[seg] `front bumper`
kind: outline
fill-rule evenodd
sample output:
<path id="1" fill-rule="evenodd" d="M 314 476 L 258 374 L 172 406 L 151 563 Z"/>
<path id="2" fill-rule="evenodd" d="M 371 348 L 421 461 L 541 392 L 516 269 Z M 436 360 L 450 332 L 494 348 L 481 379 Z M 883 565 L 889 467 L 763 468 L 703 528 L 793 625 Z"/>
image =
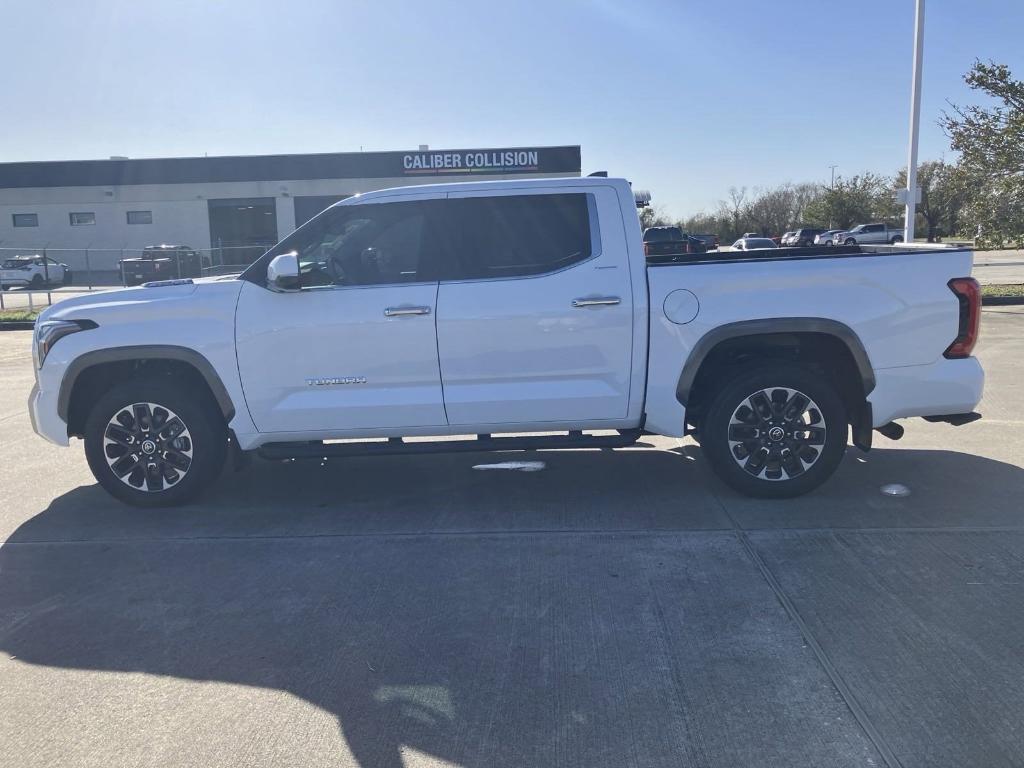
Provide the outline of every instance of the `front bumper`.
<path id="1" fill-rule="evenodd" d="M 927 365 L 875 370 L 876 386 L 867 398 L 872 406 L 872 427 L 880 427 L 898 418 L 940 416 L 951 414 L 965 414 L 975 410 L 982 397 L 984 386 L 984 372 L 976 357 L 950 360 L 944 358 Z"/>
<path id="2" fill-rule="evenodd" d="M 70 442 L 67 429 L 67 424 L 59 417 L 57 405 L 58 395 L 56 390 L 46 391 L 41 389 L 37 382 L 32 388 L 28 403 L 29 416 L 33 429 L 36 433 L 50 442 L 62 446 L 68 446 Z"/>

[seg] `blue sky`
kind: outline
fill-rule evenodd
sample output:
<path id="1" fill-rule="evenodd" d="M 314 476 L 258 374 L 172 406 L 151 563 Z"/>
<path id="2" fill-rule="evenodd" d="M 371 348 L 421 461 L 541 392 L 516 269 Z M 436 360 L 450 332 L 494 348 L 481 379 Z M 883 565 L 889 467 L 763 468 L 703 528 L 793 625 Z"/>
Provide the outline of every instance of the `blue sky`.
<path id="1" fill-rule="evenodd" d="M 408 149 L 425 142 L 434 148 L 582 144 L 584 172 L 605 169 L 652 191 L 656 203 L 677 217 L 713 207 L 730 187 L 828 179 L 831 163 L 844 175 L 869 170 L 891 173 L 905 162 L 914 0 L 691 0 L 660 1 L 565 0 L 506 2 L 355 0 L 216 0 L 56 2 L 34 0 L 4 13 L 3 128 L 0 132 L 0 161 L 99 158 L 116 154 L 137 157 Z M 948 143 L 936 123 L 947 98 L 963 103 L 977 99 L 961 82 L 975 57 L 1006 62 L 1024 79 L 1024 3 L 1020 0 L 928 0 L 922 114 L 921 159 L 949 156 Z"/>

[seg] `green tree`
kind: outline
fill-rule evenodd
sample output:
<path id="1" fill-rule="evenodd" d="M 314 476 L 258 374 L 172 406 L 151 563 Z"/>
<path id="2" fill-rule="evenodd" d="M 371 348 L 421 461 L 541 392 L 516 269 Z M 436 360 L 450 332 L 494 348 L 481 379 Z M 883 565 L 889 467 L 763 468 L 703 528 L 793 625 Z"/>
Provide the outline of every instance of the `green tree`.
<path id="1" fill-rule="evenodd" d="M 894 198 L 893 183 L 891 178 L 868 172 L 848 178 L 837 177 L 834 186 L 824 189 L 819 197 L 811 201 L 804 210 L 807 222 L 824 227 L 845 229 L 857 224 L 875 221 L 894 221 L 898 216 L 898 208 Z"/>
<path id="2" fill-rule="evenodd" d="M 639 210 L 639 214 L 641 229 L 645 229 L 656 226 L 664 226 L 672 223 L 659 206 L 649 205 Z"/>
<path id="3" fill-rule="evenodd" d="M 983 242 L 1000 246 L 1007 241 L 1020 243 L 1024 238 L 1024 82 L 1014 79 L 1007 65 L 976 61 L 964 79 L 970 87 L 994 100 L 994 105 L 961 107 L 951 103 L 953 113 L 944 113 L 940 123 L 950 138 L 953 149 L 961 154 L 957 178 L 965 196 L 963 210 L 964 230 L 976 230 Z"/>
<path id="4" fill-rule="evenodd" d="M 960 212 L 966 196 L 967 188 L 963 174 L 957 166 L 948 164 L 942 161 L 925 161 L 918 166 L 917 183 L 921 193 L 921 201 L 917 207 L 918 220 L 924 225 L 919 229 L 926 231 L 928 242 L 934 242 L 937 237 L 958 233 L 960 226 Z M 906 187 L 906 168 L 897 173 L 894 184 L 897 189 Z"/>

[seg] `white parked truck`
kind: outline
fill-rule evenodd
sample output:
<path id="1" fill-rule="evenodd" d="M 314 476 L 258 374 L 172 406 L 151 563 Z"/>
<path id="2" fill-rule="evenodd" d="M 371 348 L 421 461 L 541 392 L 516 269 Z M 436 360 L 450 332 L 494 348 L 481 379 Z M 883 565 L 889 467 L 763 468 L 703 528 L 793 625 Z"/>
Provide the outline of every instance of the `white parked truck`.
<path id="1" fill-rule="evenodd" d="M 452 184 L 382 190 L 343 200 L 302 226 L 237 277 L 175 280 L 65 300 L 39 317 L 34 337 L 36 379 L 29 406 L 36 431 L 57 445 L 83 437 L 88 462 L 100 484 L 120 500 L 141 505 L 175 504 L 191 498 L 219 473 L 229 449 L 276 459 L 361 454 L 624 446 L 646 433 L 698 439 L 715 471 L 735 490 L 761 497 L 787 497 L 810 491 L 834 472 L 850 440 L 868 450 L 874 428 L 898 438 L 897 418 L 922 417 L 958 424 L 972 420 L 983 389 L 983 371 L 971 352 L 977 337 L 980 300 L 969 250 L 902 250 L 891 246 L 770 250 L 646 258 L 633 194 L 625 179 L 573 178 Z M 468 438 L 410 442 L 401 438 L 454 435 Z"/>
<path id="2" fill-rule="evenodd" d="M 847 231 L 836 231 L 832 237 L 833 242 L 837 245 L 894 244 L 904 242 L 904 230 L 900 228 L 893 228 L 884 223 L 859 224 Z"/>

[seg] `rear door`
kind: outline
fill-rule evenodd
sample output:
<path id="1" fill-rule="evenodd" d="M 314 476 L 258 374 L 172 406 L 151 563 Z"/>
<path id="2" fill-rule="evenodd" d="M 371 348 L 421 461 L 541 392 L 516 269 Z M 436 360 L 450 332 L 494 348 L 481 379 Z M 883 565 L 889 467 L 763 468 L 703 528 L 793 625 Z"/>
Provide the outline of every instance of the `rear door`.
<path id="1" fill-rule="evenodd" d="M 496 425 L 602 421 L 626 418 L 629 396 L 633 331 L 631 282 L 621 210 L 613 187 L 588 187 L 541 190 L 450 194 L 447 206 L 456 257 L 452 272 L 439 284 L 437 316 L 438 348 L 447 417 L 451 425 Z"/>
<path id="2" fill-rule="evenodd" d="M 886 236 L 885 225 L 881 224 L 873 224 L 865 226 L 864 231 L 865 235 L 861 238 L 858 238 L 863 242 L 867 243 L 886 242 Z"/>

